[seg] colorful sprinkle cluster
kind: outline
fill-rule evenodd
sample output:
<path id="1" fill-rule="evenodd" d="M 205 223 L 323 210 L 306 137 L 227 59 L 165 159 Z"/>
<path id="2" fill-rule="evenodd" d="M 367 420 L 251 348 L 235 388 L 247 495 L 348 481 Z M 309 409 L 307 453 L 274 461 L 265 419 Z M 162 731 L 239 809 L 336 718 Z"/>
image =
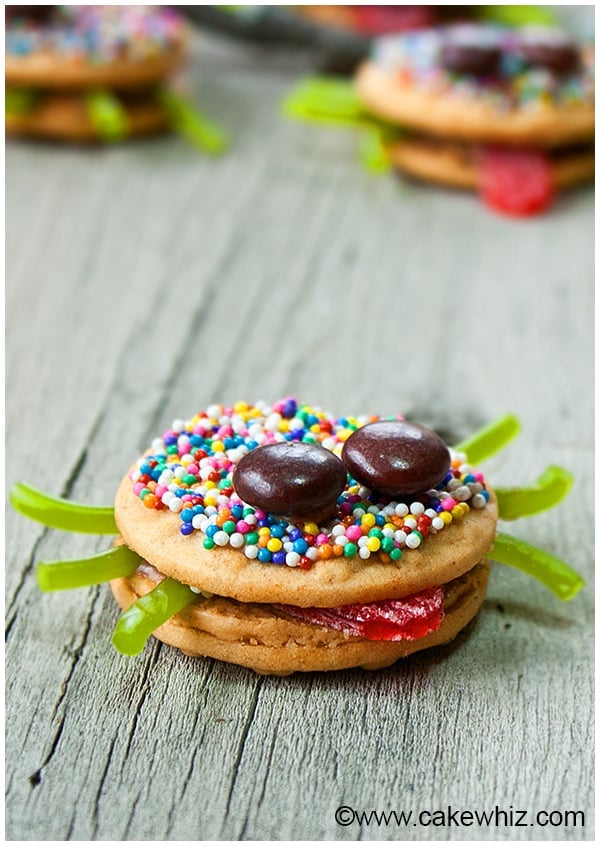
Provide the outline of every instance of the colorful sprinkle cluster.
<path id="1" fill-rule="evenodd" d="M 182 39 L 184 25 L 180 15 L 165 6 L 73 6 L 60 6 L 51 20 L 41 22 L 13 14 L 6 27 L 5 47 L 7 55 L 18 57 L 41 51 L 51 51 L 72 61 L 90 61 L 99 64 L 121 58 L 140 60 L 150 58 L 160 54 Z"/>
<path id="2" fill-rule="evenodd" d="M 403 419 L 399 417 L 359 417 L 335 418 L 320 409 L 300 404 L 291 396 L 269 405 L 261 401 L 252 406 L 242 401 L 230 407 L 215 404 L 188 420 L 175 420 L 171 429 L 153 442 L 150 453 L 140 458 L 130 475 L 134 493 L 148 509 L 167 510 L 180 515 L 182 535 L 201 534 L 205 550 L 229 546 L 260 562 L 310 569 L 317 560 L 358 556 L 365 561 L 375 554 L 383 562 L 399 561 L 404 551 L 418 548 L 422 543 L 474 509 L 484 508 L 489 498 L 483 475 L 466 464 L 464 455 L 453 453 L 450 471 L 440 485 L 409 501 L 396 501 L 370 491 L 348 476 L 346 488 L 337 499 L 335 516 L 322 526 L 310 521 L 295 521 L 249 506 L 238 497 L 232 486 L 233 470 L 242 457 L 260 445 L 292 440 L 319 445 L 340 456 L 344 442 L 357 428 L 380 419 Z"/>
<path id="3" fill-rule="evenodd" d="M 545 68 L 527 66 L 518 52 L 519 31 L 490 25 L 467 24 L 460 28 L 469 31 L 475 42 L 484 43 L 491 41 L 502 48 L 500 72 L 498 77 L 485 78 L 450 72 L 440 65 L 439 56 L 446 28 L 435 28 L 382 37 L 374 42 L 372 57 L 375 62 L 395 73 L 404 83 L 419 85 L 437 94 L 452 95 L 468 100 L 477 98 L 498 111 L 509 111 L 514 108 L 537 108 L 553 103 L 573 104 L 594 102 L 594 50 L 590 44 L 581 49 L 581 67 L 577 72 L 565 75 L 558 75 Z"/>

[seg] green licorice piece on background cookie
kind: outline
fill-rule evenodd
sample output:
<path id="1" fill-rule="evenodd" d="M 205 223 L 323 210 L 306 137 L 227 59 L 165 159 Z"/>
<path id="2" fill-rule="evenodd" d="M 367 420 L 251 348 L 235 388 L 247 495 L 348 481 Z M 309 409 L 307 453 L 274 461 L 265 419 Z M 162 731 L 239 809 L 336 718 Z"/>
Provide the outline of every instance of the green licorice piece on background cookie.
<path id="1" fill-rule="evenodd" d="M 119 101 L 111 94 L 103 90 L 87 91 L 84 95 L 87 111 L 97 133 L 104 141 L 115 142 L 122 140 L 128 135 L 129 131 L 127 116 Z"/>
<path id="2" fill-rule="evenodd" d="M 366 112 L 351 82 L 328 77 L 312 77 L 301 81 L 284 102 L 282 108 L 284 115 L 290 118 L 318 123 L 365 129 L 365 133 L 360 143 L 359 156 L 362 163 L 369 172 L 378 173 L 388 171 L 391 165 L 386 145 L 400 135 L 400 129 L 384 122 Z"/>
<path id="3" fill-rule="evenodd" d="M 584 586 L 585 582 L 581 576 L 560 559 L 545 551 L 504 533 L 497 533 L 491 550 L 488 557 L 498 562 L 512 566 L 524 572 L 541 582 L 561 600 L 567 601 L 573 598 Z"/>
<path id="4" fill-rule="evenodd" d="M 357 95 L 351 82 L 327 77 L 312 77 L 301 81 L 284 102 L 282 107 L 284 115 L 293 118 L 318 122 L 347 124 L 352 125 L 363 125 L 365 121 L 370 119 Z"/>
<path id="5" fill-rule="evenodd" d="M 228 138 L 221 128 L 209 120 L 198 110 L 172 91 L 162 88 L 157 91 L 158 100 L 167 111 L 172 129 L 183 137 L 203 152 L 213 155 L 221 155 L 228 146 Z"/>
<path id="6" fill-rule="evenodd" d="M 512 414 L 508 414 L 487 425 L 460 443 L 452 448 L 456 451 L 466 454 L 468 462 L 476 465 L 497 452 L 505 446 L 520 432 L 521 428 L 518 418 Z"/>
<path id="7" fill-rule="evenodd" d="M 118 577 L 126 577 L 132 575 L 142 561 L 140 557 L 126 546 L 118 546 L 96 555 L 80 559 L 50 562 L 41 562 L 37 564 L 36 571 L 37 582 L 40 589 L 47 592 L 85 587 L 102 583 Z"/>
<path id="8" fill-rule="evenodd" d="M 133 603 L 120 617 L 114 629 L 112 640 L 113 644 L 118 651 L 126 655 L 135 655 L 142 651 L 147 640 L 154 631 L 185 607 L 199 598 L 189 587 L 170 578 L 165 578 L 148 593 Z"/>
<path id="9" fill-rule="evenodd" d="M 18 512 L 51 528 L 82 533 L 99 534 L 117 534 L 118 530 L 114 516 L 114 509 L 110 507 L 89 506 L 50 496 L 35 488 L 25 483 L 19 482 L 12 487 L 9 495 L 11 503 Z"/>
<path id="10" fill-rule="evenodd" d="M 481 15 L 486 20 L 511 27 L 519 27 L 533 25 L 557 26 L 560 22 L 557 16 L 547 7 L 534 5 L 490 5 L 481 7 Z"/>
<path id="11" fill-rule="evenodd" d="M 11 115 L 18 116 L 26 114 L 32 111 L 39 101 L 39 95 L 37 91 L 30 89 L 5 88 L 5 115 Z"/>
<path id="12" fill-rule="evenodd" d="M 361 161 L 369 172 L 376 173 L 386 172 L 390 169 L 391 164 L 385 141 L 385 133 L 374 127 L 374 128 L 367 129 L 359 147 L 359 153 Z"/>
<path id="13" fill-rule="evenodd" d="M 515 488 L 495 488 L 498 504 L 500 518 L 506 520 L 512 520 L 531 515 L 552 508 L 557 504 L 567 495 L 573 484 L 573 477 L 565 468 L 550 465 L 531 487 Z"/>

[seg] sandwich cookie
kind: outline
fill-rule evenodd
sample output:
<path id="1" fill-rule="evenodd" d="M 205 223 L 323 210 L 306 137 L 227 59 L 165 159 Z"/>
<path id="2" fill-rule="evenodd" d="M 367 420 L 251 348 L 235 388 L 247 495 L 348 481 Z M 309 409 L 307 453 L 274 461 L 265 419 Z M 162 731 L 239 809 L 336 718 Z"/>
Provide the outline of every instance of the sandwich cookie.
<path id="1" fill-rule="evenodd" d="M 338 420 L 317 409 L 301 408 L 288 399 L 288 406 L 265 410 L 266 418 L 254 407 L 197 417 L 176 437 L 177 451 L 166 452 L 174 434 L 163 434 L 161 449 L 144 457 L 122 481 L 115 501 L 115 516 L 123 541 L 158 573 L 214 595 L 165 624 L 157 636 L 193 654 L 229 659 L 264 673 L 285 674 L 298 670 L 340 669 L 352 666 L 383 667 L 414 651 L 451 640 L 474 616 L 484 598 L 488 569 L 483 561 L 494 540 L 497 512 L 493 496 L 476 477 L 457 471 L 463 464 L 433 432 L 401 420 L 374 421 Z M 155 585 L 148 569 L 142 575 L 112 585 L 118 602 Z M 185 467 L 185 475 L 163 492 L 164 483 Z M 146 476 L 157 477 L 149 504 Z M 303 441 L 316 425 L 315 443 Z M 450 536 L 445 519 L 454 522 L 452 542 Z M 450 494 L 460 487 L 460 500 Z M 193 460 L 182 465 L 185 454 Z"/>
<path id="2" fill-rule="evenodd" d="M 172 129 L 182 134 L 203 151 L 217 154 L 225 148 L 224 134 L 204 118 L 172 89 L 171 83 L 183 60 L 188 39 L 187 28 L 177 13 L 165 7 L 137 6 L 82 6 L 8 7 L 6 13 L 5 71 L 6 87 L 5 127 L 8 135 L 82 143 L 122 140 L 126 138 L 159 133 Z"/>
<path id="3" fill-rule="evenodd" d="M 518 216 L 539 212 L 551 204 L 556 190 L 591 179 L 594 172 L 594 54 L 591 45 L 580 45 L 559 29 L 544 27 L 527 27 L 517 30 L 471 23 L 385 37 L 375 42 L 371 59 L 360 67 L 355 78 L 356 93 L 367 111 L 389 124 L 402 127 L 402 134 L 388 146 L 392 163 L 404 172 L 418 178 L 447 185 L 481 190 L 486 203 L 499 211 Z"/>
<path id="4" fill-rule="evenodd" d="M 279 676 L 301 671 L 384 667 L 411 653 L 450 641 L 476 616 L 486 594 L 490 557 L 520 567 L 541 580 L 563 599 L 572 598 L 584 582 L 560 560 L 497 531 L 498 518 L 512 519 L 556 504 L 568 491 L 572 477 L 560 468 L 550 468 L 532 489 L 493 490 L 475 464 L 508 442 L 518 431 L 517 420 L 509 415 L 451 450 L 429 429 L 398 417 L 337 417 L 287 397 L 274 404 L 213 405 L 188 420 L 175 420 L 171 428 L 155 439 L 122 480 L 117 491 L 114 511 L 56 501 L 21 483 L 10 492 L 13 505 L 23 513 L 57 528 L 120 533 L 116 547 L 88 560 L 39 564 L 37 581 L 46 591 L 108 581 L 123 612 L 112 640 L 127 655 L 140 651 L 151 634 L 193 656 L 208 656 Z"/>

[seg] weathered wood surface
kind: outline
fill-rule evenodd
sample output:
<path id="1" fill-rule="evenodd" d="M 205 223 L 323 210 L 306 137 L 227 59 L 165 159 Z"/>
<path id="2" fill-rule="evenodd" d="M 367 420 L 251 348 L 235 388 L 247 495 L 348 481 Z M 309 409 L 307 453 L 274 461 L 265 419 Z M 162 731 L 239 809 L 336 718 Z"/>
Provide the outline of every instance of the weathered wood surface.
<path id="1" fill-rule="evenodd" d="M 89 503 L 109 503 L 120 476 L 153 434 L 211 402 L 276 398 L 290 392 L 340 413 L 402 411 L 457 436 L 510 409 L 524 422 L 521 439 L 485 467 L 494 483 L 529 482 L 549 463 L 562 463 L 576 474 L 575 492 L 558 511 L 514 524 L 511 531 L 564 557 L 593 581 L 593 194 L 590 188 L 561 198 L 551 215 L 519 223 L 487 214 L 474 198 L 366 174 L 356 162 L 354 138 L 340 131 L 293 125 L 278 119 L 277 102 L 299 73 L 300 60 L 229 47 L 199 56 L 197 101 L 229 130 L 235 142 L 227 158 L 206 160 L 174 138 L 97 152 L 12 143 L 7 151 L 7 483 L 25 479 L 49 492 Z M 348 839 L 592 839 L 592 588 L 567 606 L 518 572 L 495 566 L 486 602 L 475 626 L 452 646 L 373 674 L 359 671 L 275 679 L 209 660 L 194 661 L 154 642 L 135 660 L 119 656 L 109 642 L 118 611 L 106 587 L 43 596 L 35 586 L 33 563 L 102 550 L 106 540 L 47 530 L 7 511 L 6 782 L 7 838 L 31 840 Z M 475 810 L 583 810 L 586 827 L 337 825 L 333 814 L 340 804 L 366 811 Z"/>

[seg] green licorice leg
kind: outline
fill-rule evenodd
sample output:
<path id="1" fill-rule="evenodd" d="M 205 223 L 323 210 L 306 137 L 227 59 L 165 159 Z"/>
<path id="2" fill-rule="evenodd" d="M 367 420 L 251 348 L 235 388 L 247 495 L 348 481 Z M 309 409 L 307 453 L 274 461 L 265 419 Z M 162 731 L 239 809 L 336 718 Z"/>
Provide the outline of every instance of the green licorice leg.
<path id="1" fill-rule="evenodd" d="M 494 421 L 481 429 L 465 440 L 453 447 L 455 451 L 466 454 L 468 462 L 476 465 L 496 453 L 508 444 L 521 430 L 518 418 L 512 414 L 508 414 Z"/>
<path id="2" fill-rule="evenodd" d="M 21 116 L 33 111 L 39 101 L 39 94 L 36 90 L 28 89 L 5 88 L 5 115 L 12 116 Z"/>
<path id="3" fill-rule="evenodd" d="M 519 27 L 531 25 L 554 26 L 559 25 L 559 18 L 547 7 L 532 5 L 490 5 L 481 7 L 481 14 L 484 19 L 510 27 Z"/>
<path id="4" fill-rule="evenodd" d="M 120 546 L 101 553 L 97 555 L 75 560 L 48 562 L 41 562 L 37 564 L 36 573 L 37 582 L 40 589 L 47 592 L 85 587 L 102 583 L 118 577 L 129 577 L 143 561 L 138 555 L 125 546 Z"/>
<path id="5" fill-rule="evenodd" d="M 351 82 L 328 77 L 312 77 L 301 81 L 285 100 L 282 106 L 283 115 L 292 118 L 317 122 L 361 125 L 367 116 L 363 106 L 358 98 Z"/>
<path id="6" fill-rule="evenodd" d="M 573 476 L 564 468 L 551 465 L 546 469 L 533 486 L 520 488 L 495 488 L 498 504 L 500 518 L 506 520 L 512 520 L 531 515 L 554 507 L 567 495 L 573 484 Z"/>
<path id="7" fill-rule="evenodd" d="M 81 504 L 50 496 L 25 483 L 20 482 L 14 485 L 9 494 L 11 503 L 18 512 L 49 527 L 62 530 L 94 534 L 117 534 L 118 530 L 114 517 L 114 509 L 110 507 L 100 507 Z"/>
<path id="8" fill-rule="evenodd" d="M 372 173 L 380 173 L 388 171 L 391 165 L 385 142 L 385 133 L 375 127 L 367 130 L 360 145 L 359 151 L 360 159 L 367 170 Z"/>
<path id="9" fill-rule="evenodd" d="M 168 113 L 172 128 L 176 132 L 180 134 L 201 151 L 213 155 L 221 155 L 229 144 L 226 134 L 215 124 L 210 121 L 182 98 L 170 90 L 162 88 L 157 91 L 157 96 L 159 101 Z"/>
<path id="10" fill-rule="evenodd" d="M 185 607 L 198 599 L 197 595 L 186 586 L 170 578 L 165 578 L 147 594 L 136 601 L 122 614 L 117 623 L 113 633 L 112 641 L 117 650 L 126 655 L 135 655 L 142 651 L 149 636 L 158 628 Z"/>
<path id="11" fill-rule="evenodd" d="M 494 560 L 517 568 L 541 582 L 561 600 L 567 601 L 573 598 L 583 587 L 585 583 L 581 576 L 560 559 L 547 552 L 504 533 L 498 533 L 488 557 Z"/>
<path id="12" fill-rule="evenodd" d="M 85 92 L 84 97 L 89 116 L 100 138 L 108 142 L 117 142 L 123 140 L 129 133 L 127 115 L 118 100 L 109 92 L 102 90 L 96 90 Z"/>

